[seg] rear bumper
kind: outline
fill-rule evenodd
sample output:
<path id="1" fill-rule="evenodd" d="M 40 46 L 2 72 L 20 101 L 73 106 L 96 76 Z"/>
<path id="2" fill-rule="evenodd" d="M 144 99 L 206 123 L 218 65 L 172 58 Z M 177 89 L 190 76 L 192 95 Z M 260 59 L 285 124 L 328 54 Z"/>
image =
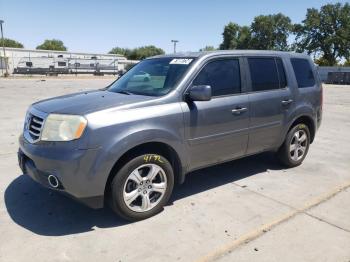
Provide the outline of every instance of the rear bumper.
<path id="1" fill-rule="evenodd" d="M 99 208 L 103 207 L 104 201 L 104 192 L 99 185 L 98 176 L 94 171 L 93 165 L 99 149 L 91 149 L 83 150 L 67 148 L 68 149 L 51 147 L 46 145 L 37 145 L 28 143 L 21 135 L 19 140 L 18 163 L 24 174 L 29 176 L 38 183 L 46 187 L 60 192 L 79 201 L 92 208 Z M 60 186 L 56 188 L 51 187 L 48 181 L 48 175 L 53 175 L 60 181 Z"/>

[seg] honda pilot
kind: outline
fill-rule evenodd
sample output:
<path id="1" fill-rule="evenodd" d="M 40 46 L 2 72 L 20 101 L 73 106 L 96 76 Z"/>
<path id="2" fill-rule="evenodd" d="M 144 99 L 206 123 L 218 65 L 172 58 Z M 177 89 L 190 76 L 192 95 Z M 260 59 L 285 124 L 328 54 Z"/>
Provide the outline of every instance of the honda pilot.
<path id="1" fill-rule="evenodd" d="M 23 132 L 19 139 L 18 159 L 22 171 L 44 186 L 62 192 L 94 208 L 102 208 L 106 202 L 121 217 L 133 221 L 144 219 L 159 213 L 171 196 L 174 185 L 184 183 L 186 174 L 195 170 L 266 151 L 273 151 L 281 162 L 288 167 L 296 167 L 304 161 L 322 118 L 322 87 L 313 63 L 307 55 L 287 52 L 263 51 L 243 51 L 235 50 L 164 55 L 149 58 L 140 62 L 113 83 L 103 89 L 66 95 L 41 101 L 31 105 L 26 114 Z"/>

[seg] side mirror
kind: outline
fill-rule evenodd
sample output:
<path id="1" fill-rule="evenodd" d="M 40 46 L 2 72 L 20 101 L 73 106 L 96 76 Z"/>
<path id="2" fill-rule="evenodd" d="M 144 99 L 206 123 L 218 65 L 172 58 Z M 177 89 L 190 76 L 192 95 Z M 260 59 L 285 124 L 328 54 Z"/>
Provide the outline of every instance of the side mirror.
<path id="1" fill-rule="evenodd" d="M 207 101 L 211 100 L 211 86 L 207 85 L 199 85 L 197 86 L 191 86 L 188 92 L 188 99 L 192 101 Z"/>

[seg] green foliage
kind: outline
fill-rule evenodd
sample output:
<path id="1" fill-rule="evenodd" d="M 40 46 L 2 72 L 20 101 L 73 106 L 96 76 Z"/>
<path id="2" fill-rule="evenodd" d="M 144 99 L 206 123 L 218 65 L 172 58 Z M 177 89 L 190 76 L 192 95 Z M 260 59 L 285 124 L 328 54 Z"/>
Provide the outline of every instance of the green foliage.
<path id="1" fill-rule="evenodd" d="M 237 48 L 240 49 L 252 49 L 251 42 L 251 30 L 249 26 L 242 26 L 239 31 L 238 34 L 238 43 Z"/>
<path id="2" fill-rule="evenodd" d="M 53 39 L 51 40 L 45 40 L 44 43 L 36 47 L 36 49 L 47 50 L 63 51 L 67 51 L 67 48 L 66 48 L 61 40 Z"/>
<path id="3" fill-rule="evenodd" d="M 131 49 L 127 48 L 114 47 L 110 52 L 109 50 L 109 54 L 117 54 L 122 55 L 126 57 L 129 57 L 131 55 L 132 51 Z"/>
<path id="4" fill-rule="evenodd" d="M 220 49 L 224 50 L 231 49 L 249 49 L 250 35 L 250 31 L 249 27 L 244 26 L 242 27 L 235 23 L 230 22 L 229 24 L 224 27 L 223 37 L 223 41 L 221 45 L 220 44 Z"/>
<path id="5" fill-rule="evenodd" d="M 297 51 L 306 51 L 310 54 L 313 53 L 321 57 L 316 61 L 321 65 L 326 65 L 331 66 L 336 65 L 339 60 L 343 58 L 350 58 L 350 7 L 349 3 L 341 4 L 340 2 L 335 4 L 327 4 L 323 6 L 318 10 L 314 8 L 307 9 L 306 17 L 301 24 L 295 24 L 296 44 Z"/>
<path id="6" fill-rule="evenodd" d="M 231 22 L 225 26 L 223 34 L 223 41 L 219 49 L 256 49 L 261 50 L 265 49 L 272 50 L 288 50 L 289 46 L 287 40 L 290 33 L 293 27 L 290 18 L 280 13 L 273 15 L 262 15 L 255 17 L 253 22 L 250 27 L 248 26 L 240 26 L 237 24 Z"/>
<path id="7" fill-rule="evenodd" d="M 272 15 L 262 15 L 255 17 L 253 22 L 251 25 L 251 36 L 250 47 L 254 49 L 261 50 L 288 50 L 289 46 L 287 40 L 293 28 L 290 18 L 280 13 Z"/>
<path id="8" fill-rule="evenodd" d="M 14 40 L 6 38 L 2 39 L 4 40 L 4 43 L 1 42 L 3 41 L 0 41 L 1 45 L 2 48 L 2 46 L 9 47 L 18 48 L 22 48 L 24 47 L 23 44 Z"/>
<path id="9" fill-rule="evenodd" d="M 151 56 L 160 55 L 166 53 L 160 48 L 158 48 L 152 45 L 148 45 L 150 46 L 145 46 L 133 49 L 124 48 L 116 47 L 112 49 L 109 53 L 112 54 L 119 54 L 124 56 L 128 59 L 133 60 L 141 60 Z"/>
<path id="10" fill-rule="evenodd" d="M 149 57 L 157 55 L 165 54 L 164 50 L 163 50 L 152 45 L 148 45 L 150 46 L 146 46 L 133 49 L 128 59 L 135 60 L 141 60 L 146 58 Z"/>
<path id="11" fill-rule="evenodd" d="M 218 50 L 213 46 L 206 46 L 198 51 L 201 51 L 199 52 L 204 51 L 213 51 Z"/>
<path id="12" fill-rule="evenodd" d="M 230 22 L 229 24 L 224 27 L 223 37 L 223 41 L 221 45 L 220 44 L 220 49 L 235 49 L 237 48 L 238 34 L 240 27 L 238 24 Z"/>
<path id="13" fill-rule="evenodd" d="M 319 65 L 320 66 L 337 66 L 338 64 L 335 60 L 335 63 L 334 64 L 330 64 L 328 60 L 327 61 L 324 57 L 321 57 L 314 59 L 315 64 Z"/>

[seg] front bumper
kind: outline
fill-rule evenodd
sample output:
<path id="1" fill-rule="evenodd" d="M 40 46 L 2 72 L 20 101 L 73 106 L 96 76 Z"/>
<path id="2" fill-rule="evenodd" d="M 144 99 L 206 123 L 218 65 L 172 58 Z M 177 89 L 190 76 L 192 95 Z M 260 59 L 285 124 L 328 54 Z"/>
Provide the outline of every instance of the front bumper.
<path id="1" fill-rule="evenodd" d="M 104 201 L 104 186 L 95 166 L 97 156 L 100 149 L 78 149 L 74 143 L 65 142 L 63 143 L 44 143 L 32 144 L 25 140 L 21 134 L 19 141 L 18 161 L 23 173 L 28 175 L 35 181 L 44 186 L 61 192 L 93 208 L 99 208 L 103 207 Z M 60 182 L 60 186 L 56 189 L 51 187 L 48 182 L 48 175 L 53 175 L 57 177 Z"/>

